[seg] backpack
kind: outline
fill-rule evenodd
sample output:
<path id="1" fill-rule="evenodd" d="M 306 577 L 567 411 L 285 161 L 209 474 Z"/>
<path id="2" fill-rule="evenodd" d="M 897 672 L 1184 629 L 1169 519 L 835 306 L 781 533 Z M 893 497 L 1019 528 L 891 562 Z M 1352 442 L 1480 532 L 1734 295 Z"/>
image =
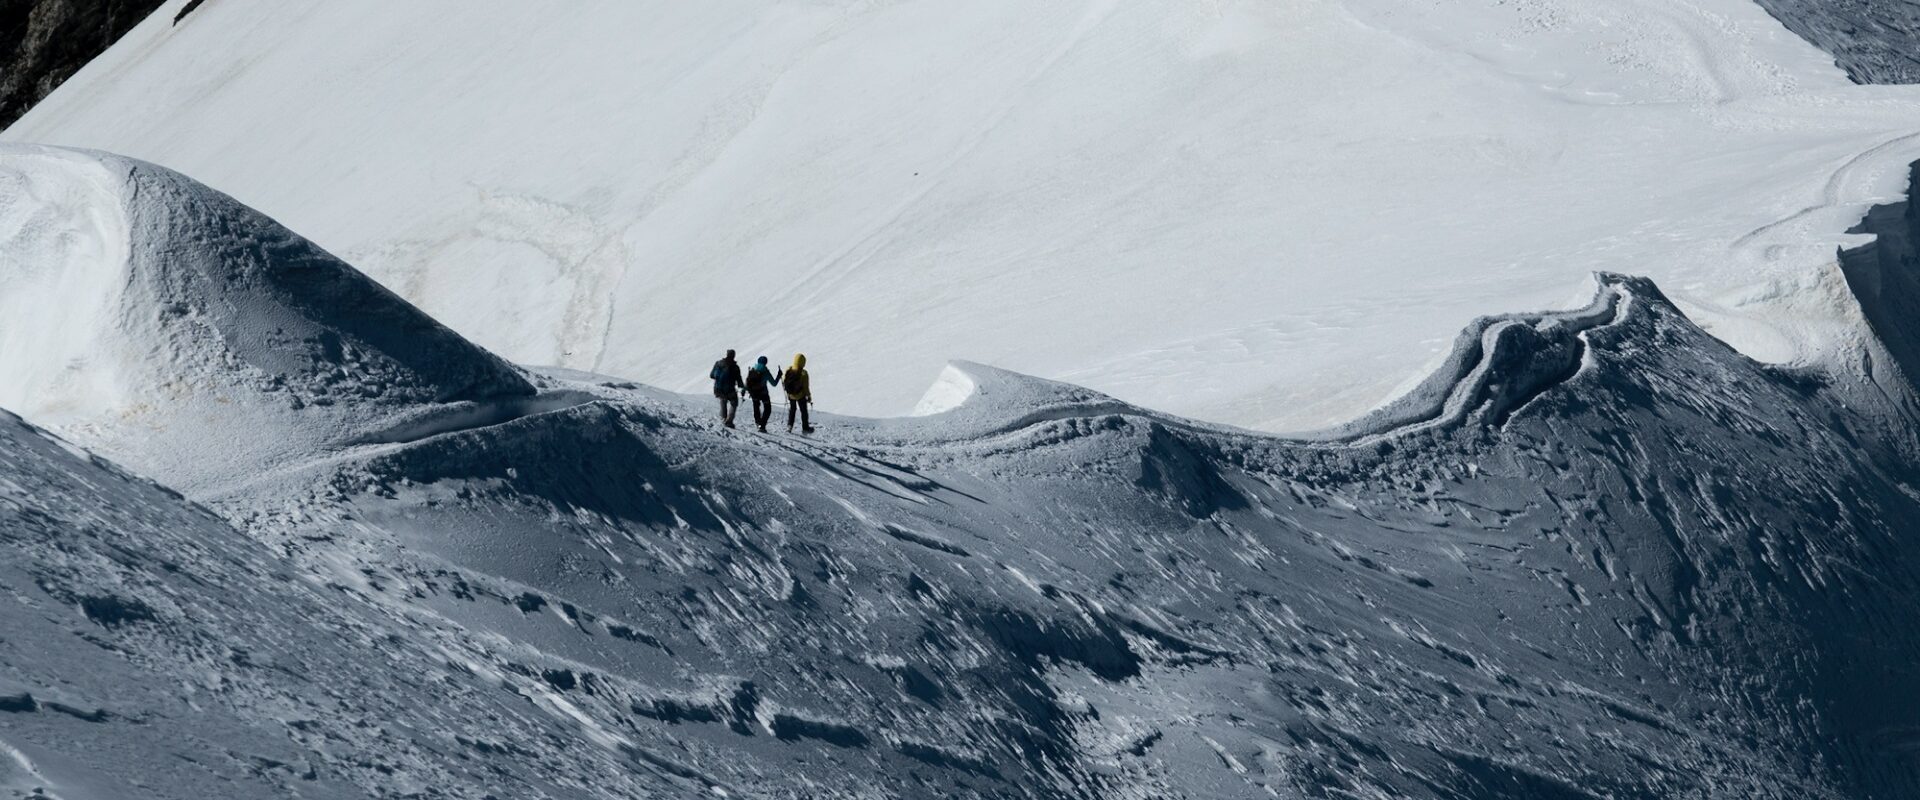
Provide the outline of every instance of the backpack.
<path id="1" fill-rule="evenodd" d="M 764 367 L 757 364 L 748 370 L 746 381 L 748 392 L 757 394 L 764 393 L 770 375 Z"/>

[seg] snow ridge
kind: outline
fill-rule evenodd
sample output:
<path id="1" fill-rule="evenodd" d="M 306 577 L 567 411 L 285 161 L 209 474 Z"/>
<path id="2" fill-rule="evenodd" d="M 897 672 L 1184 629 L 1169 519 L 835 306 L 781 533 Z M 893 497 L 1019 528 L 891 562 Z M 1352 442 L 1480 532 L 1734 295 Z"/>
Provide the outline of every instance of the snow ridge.
<path id="1" fill-rule="evenodd" d="M 17 191 L 0 211 L 3 246 L 14 255 L 0 271 L 0 298 L 7 321 L 0 328 L 0 368 L 19 379 L 0 389 L 0 403 L 67 430 L 87 443 L 122 442 L 132 464 L 159 470 L 159 460 L 209 459 L 256 465 L 355 438 L 355 430 L 387 418 L 389 426 L 431 409 L 471 409 L 536 393 L 518 369 L 471 344 L 321 249 L 232 199 L 162 167 L 104 154 L 9 144 L 0 148 L 0 179 Z"/>
<path id="2" fill-rule="evenodd" d="M 1459 426 L 1475 416 L 1496 425 L 1551 386 L 1569 378 L 1586 363 L 1588 332 L 1619 322 L 1637 296 L 1670 307 L 1670 303 L 1649 280 L 1608 273 L 1596 273 L 1596 295 L 1588 307 L 1577 311 L 1482 317 L 1466 326 L 1443 363 L 1412 391 L 1364 417 L 1309 438 L 1357 443 L 1438 426 Z"/>

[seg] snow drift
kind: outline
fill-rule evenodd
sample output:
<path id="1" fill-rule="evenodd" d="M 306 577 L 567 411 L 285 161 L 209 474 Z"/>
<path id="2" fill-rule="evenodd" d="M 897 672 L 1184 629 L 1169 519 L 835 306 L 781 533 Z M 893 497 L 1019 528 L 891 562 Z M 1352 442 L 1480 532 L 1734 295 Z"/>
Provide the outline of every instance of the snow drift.
<path id="1" fill-rule="evenodd" d="M 517 369 L 466 341 L 306 240 L 218 192 L 159 167 L 120 157 L 36 147 L 0 147 L 0 247 L 10 255 L 0 268 L 0 405 L 93 442 L 117 442 L 143 468 L 162 457 L 182 463 L 223 461 L 251 466 L 335 445 L 372 425 L 396 426 L 431 412 L 474 411 L 535 394 Z"/>

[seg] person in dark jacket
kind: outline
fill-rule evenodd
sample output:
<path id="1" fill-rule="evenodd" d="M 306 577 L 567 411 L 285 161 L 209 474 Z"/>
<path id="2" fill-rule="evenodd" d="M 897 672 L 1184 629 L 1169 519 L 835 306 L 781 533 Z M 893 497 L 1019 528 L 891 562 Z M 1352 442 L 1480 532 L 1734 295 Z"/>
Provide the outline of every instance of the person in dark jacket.
<path id="1" fill-rule="evenodd" d="M 723 359 L 715 363 L 709 375 L 714 380 L 714 394 L 720 400 L 723 423 L 728 427 L 735 427 L 734 419 L 739 403 L 739 390 L 744 384 L 740 367 L 735 359 L 735 350 L 729 349 Z"/>
<path id="2" fill-rule="evenodd" d="M 757 358 L 757 363 L 746 372 L 745 389 L 751 399 L 754 421 L 759 431 L 765 432 L 772 413 L 772 404 L 770 396 L 770 388 L 779 384 L 781 373 L 769 369 L 767 357 L 763 355 Z"/>
<path id="3" fill-rule="evenodd" d="M 792 430 L 797 415 L 802 424 L 802 433 L 812 433 L 814 429 L 809 420 L 809 408 L 812 402 L 810 387 L 810 376 L 805 368 L 806 358 L 803 354 L 796 354 L 792 365 L 785 370 L 780 382 L 784 389 L 789 400 L 788 431 Z"/>

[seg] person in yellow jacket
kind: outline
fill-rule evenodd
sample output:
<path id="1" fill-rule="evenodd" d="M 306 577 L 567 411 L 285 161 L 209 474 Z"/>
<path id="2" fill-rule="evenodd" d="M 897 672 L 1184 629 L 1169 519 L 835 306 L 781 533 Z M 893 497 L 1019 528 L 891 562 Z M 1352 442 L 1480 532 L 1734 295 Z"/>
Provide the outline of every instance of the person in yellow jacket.
<path id="1" fill-rule="evenodd" d="M 812 402 L 810 387 L 810 377 L 805 368 L 806 358 L 803 354 L 796 354 L 792 363 L 782 374 L 779 379 L 780 384 L 784 389 L 789 401 L 789 410 L 787 428 L 791 432 L 797 415 L 802 425 L 802 433 L 812 433 L 814 429 L 810 422 L 809 408 Z"/>

